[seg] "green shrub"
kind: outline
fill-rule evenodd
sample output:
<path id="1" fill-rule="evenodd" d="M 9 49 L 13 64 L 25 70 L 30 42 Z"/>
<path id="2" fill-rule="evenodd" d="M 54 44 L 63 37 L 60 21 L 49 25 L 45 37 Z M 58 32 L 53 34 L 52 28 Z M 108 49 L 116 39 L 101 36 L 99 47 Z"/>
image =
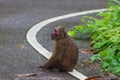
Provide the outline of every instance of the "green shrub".
<path id="1" fill-rule="evenodd" d="M 100 66 L 103 71 L 110 72 L 119 76 L 120 76 L 120 2 L 117 0 L 110 0 L 107 6 L 107 11 L 105 12 L 101 12 L 96 15 L 96 16 L 100 18 L 90 17 L 92 16 L 86 16 L 82 18 L 82 22 L 86 24 L 76 26 L 71 30 L 67 33 L 74 38 L 78 39 L 82 39 L 86 38 L 91 40 L 91 44 L 93 45 L 92 48 L 93 50 L 98 51 L 98 54 L 95 55 L 91 57 L 91 60 L 92 62 L 96 60 L 101 60 L 101 66 Z M 87 37 L 83 37 L 81 36 L 86 36 L 84 35 L 88 35 Z"/>

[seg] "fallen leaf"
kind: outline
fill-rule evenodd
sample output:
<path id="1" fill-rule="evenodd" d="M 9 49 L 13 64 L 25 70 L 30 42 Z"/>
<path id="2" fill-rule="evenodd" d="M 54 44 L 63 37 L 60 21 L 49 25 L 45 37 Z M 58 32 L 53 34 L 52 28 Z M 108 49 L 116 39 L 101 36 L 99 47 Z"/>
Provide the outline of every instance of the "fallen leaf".
<path id="1" fill-rule="evenodd" d="M 103 80 L 103 77 L 99 76 L 93 76 L 91 77 L 90 77 L 84 80 Z"/>
<path id="2" fill-rule="evenodd" d="M 100 67 L 100 64 L 96 63 L 95 66 L 96 67 Z"/>
<path id="3" fill-rule="evenodd" d="M 92 51 L 88 49 L 84 49 L 82 50 L 78 50 L 82 53 L 89 54 L 94 54 L 94 51 Z"/>
<path id="4" fill-rule="evenodd" d="M 87 64 L 91 64 L 90 60 L 88 59 L 86 59 L 82 61 L 83 63 Z"/>
<path id="5" fill-rule="evenodd" d="M 80 64 L 81 67 L 85 66 L 83 65 L 85 64 Z"/>
<path id="6" fill-rule="evenodd" d="M 18 45 L 20 49 L 21 47 L 21 49 L 25 47 L 23 44 L 19 44 L 20 45 Z"/>
<path id="7" fill-rule="evenodd" d="M 38 75 L 35 73 L 30 73 L 28 74 L 16 74 L 17 77 L 30 77 Z"/>
<path id="8" fill-rule="evenodd" d="M 52 80 L 60 80 L 60 78 L 51 77 Z"/>

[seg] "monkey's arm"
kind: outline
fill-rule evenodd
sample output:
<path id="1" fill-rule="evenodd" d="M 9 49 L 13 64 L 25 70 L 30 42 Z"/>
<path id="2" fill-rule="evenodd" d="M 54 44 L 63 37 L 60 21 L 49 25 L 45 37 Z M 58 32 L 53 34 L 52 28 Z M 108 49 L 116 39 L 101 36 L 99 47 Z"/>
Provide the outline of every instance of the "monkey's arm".
<path id="1" fill-rule="evenodd" d="M 54 61 L 56 57 L 55 56 L 54 54 L 53 56 L 54 52 L 51 57 L 49 59 L 44 65 L 40 65 L 39 69 L 40 68 L 47 69 L 51 67 L 52 67 L 52 65 L 56 62 Z"/>
<path id="2" fill-rule="evenodd" d="M 57 45 L 55 45 L 54 51 L 52 55 L 49 60 L 48 60 L 44 66 L 45 67 L 49 67 L 57 64 L 61 61 L 64 54 L 65 48 L 64 47 L 64 43 L 59 43 L 61 44 L 57 43 Z"/>

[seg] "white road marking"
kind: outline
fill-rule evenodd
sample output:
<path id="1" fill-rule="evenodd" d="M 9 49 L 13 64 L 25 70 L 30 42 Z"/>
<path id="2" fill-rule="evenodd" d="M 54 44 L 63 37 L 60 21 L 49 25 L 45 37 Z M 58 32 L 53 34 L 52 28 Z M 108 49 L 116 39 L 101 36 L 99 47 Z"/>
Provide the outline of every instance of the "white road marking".
<path id="1" fill-rule="evenodd" d="M 27 33 L 26 36 L 29 43 L 32 47 L 45 57 L 48 58 L 50 58 L 51 54 L 48 50 L 47 50 L 37 41 L 36 36 L 38 32 L 38 30 L 39 32 L 41 28 L 50 23 L 60 20 L 72 17 L 83 15 L 95 13 L 99 12 L 106 11 L 106 9 L 95 9 L 97 10 L 92 10 L 80 12 L 73 13 L 60 16 L 48 19 L 41 22 L 32 27 Z M 72 71 L 74 72 L 68 72 L 68 73 L 81 80 L 84 80 L 88 77 L 75 70 Z"/>

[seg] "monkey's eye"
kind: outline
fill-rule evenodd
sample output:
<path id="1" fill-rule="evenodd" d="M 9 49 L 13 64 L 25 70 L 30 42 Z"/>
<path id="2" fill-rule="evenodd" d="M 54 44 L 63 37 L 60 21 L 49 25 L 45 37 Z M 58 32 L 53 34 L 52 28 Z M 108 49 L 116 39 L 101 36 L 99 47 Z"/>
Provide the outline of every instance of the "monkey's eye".
<path id="1" fill-rule="evenodd" d="M 56 28 L 54 31 L 55 32 L 57 32 Z"/>

